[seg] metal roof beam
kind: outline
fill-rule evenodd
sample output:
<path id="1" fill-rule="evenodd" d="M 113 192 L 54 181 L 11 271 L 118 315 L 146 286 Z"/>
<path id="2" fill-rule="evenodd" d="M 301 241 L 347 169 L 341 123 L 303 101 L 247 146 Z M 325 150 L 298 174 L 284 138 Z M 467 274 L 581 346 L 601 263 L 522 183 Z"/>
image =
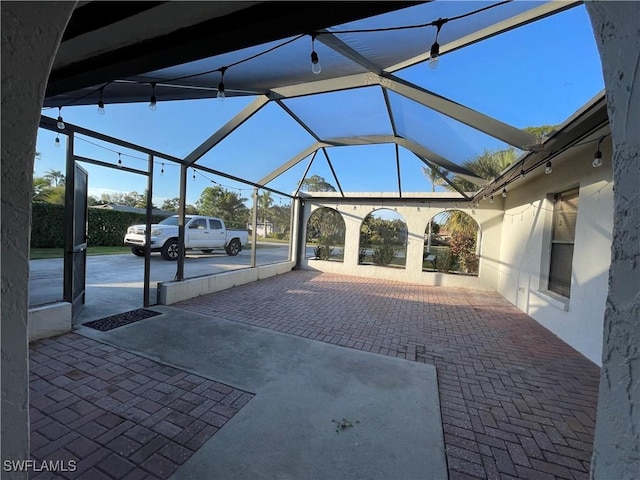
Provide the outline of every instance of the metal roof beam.
<path id="1" fill-rule="evenodd" d="M 375 85 L 379 84 L 378 78 L 379 76 L 373 73 L 362 73 L 347 76 L 322 80 L 295 85 L 276 88 L 272 90 L 272 96 L 274 99 L 281 98 L 292 98 L 316 94 L 326 93 L 351 89 Z"/>
<path id="2" fill-rule="evenodd" d="M 323 147 L 322 150 L 335 181 L 338 187 L 340 193 L 343 198 L 345 196 L 338 178 L 331 161 L 329 157 L 325 147 Z"/>
<path id="3" fill-rule="evenodd" d="M 470 171 L 462 167 L 415 142 L 405 139 L 401 137 L 385 135 L 373 135 L 371 136 L 363 136 L 325 139 L 324 143 L 334 146 L 351 146 L 377 144 L 394 143 L 403 147 L 420 157 L 428 158 L 431 162 L 435 163 L 447 170 L 478 185 L 483 185 L 487 183 L 487 180 L 478 177 Z"/>
<path id="4" fill-rule="evenodd" d="M 470 200 L 472 199 L 449 179 L 445 175 L 441 175 L 440 178 L 441 178 L 456 191 L 462 195 L 466 200 Z M 420 160 L 431 169 L 433 170 L 434 166 L 431 162 L 424 158 L 416 154 L 416 157 Z"/>
<path id="5" fill-rule="evenodd" d="M 379 75 L 383 71 L 381 67 L 363 56 L 326 29 L 323 29 L 321 35 L 316 36 L 316 39 L 328 47 L 354 62 L 362 66 L 368 70 Z"/>
<path id="6" fill-rule="evenodd" d="M 514 16 L 477 31 L 448 43 L 440 46 L 440 55 L 445 54 L 494 36 L 555 14 L 582 4 L 584 1 L 573 1 L 569 2 L 555 1 L 550 1 L 540 6 Z M 429 50 L 428 51 L 387 68 L 386 71 L 393 73 L 425 61 L 429 59 L 430 55 Z"/>
<path id="7" fill-rule="evenodd" d="M 380 80 L 382 86 L 418 103 L 441 113 L 462 123 L 523 150 L 530 150 L 536 147 L 537 141 L 535 136 L 527 132 L 511 126 L 425 89 L 397 77 L 390 75 Z"/>
<path id="8" fill-rule="evenodd" d="M 300 153 L 289 160 L 257 182 L 262 185 L 265 185 L 272 181 L 279 176 L 294 166 L 319 149 L 330 145 L 326 143 L 322 142 L 317 142 L 312 145 Z"/>
<path id="9" fill-rule="evenodd" d="M 322 141 L 319 136 L 304 122 L 287 106 L 286 106 L 282 100 L 278 99 L 276 102 L 283 110 L 303 128 L 318 142 Z"/>
<path id="10" fill-rule="evenodd" d="M 236 129 L 250 118 L 270 101 L 269 96 L 260 96 L 247 106 L 213 134 L 193 151 L 185 157 L 184 162 L 187 166 L 191 166 L 198 160 L 219 143 Z"/>

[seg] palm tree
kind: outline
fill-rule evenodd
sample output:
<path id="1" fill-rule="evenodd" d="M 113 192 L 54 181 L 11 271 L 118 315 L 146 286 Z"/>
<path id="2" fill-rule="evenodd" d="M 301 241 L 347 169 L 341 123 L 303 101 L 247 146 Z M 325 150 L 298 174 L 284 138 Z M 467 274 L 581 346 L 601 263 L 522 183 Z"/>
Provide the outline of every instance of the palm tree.
<path id="1" fill-rule="evenodd" d="M 481 154 L 463 163 L 463 167 L 480 177 L 487 180 L 492 180 L 511 164 L 517 160 L 519 153 L 515 147 L 511 146 L 502 150 L 486 150 Z M 471 182 L 458 176 L 453 178 L 452 183 L 462 191 L 471 192 L 478 190 L 478 186 Z"/>
<path id="2" fill-rule="evenodd" d="M 435 192 L 435 188 L 436 184 L 440 185 L 444 183 L 443 178 L 447 173 L 440 167 L 436 165 L 429 165 L 428 167 L 424 166 L 422 168 L 423 172 L 429 179 L 431 183 L 432 187 L 432 192 Z M 432 235 L 432 229 L 433 231 L 432 223 L 433 219 L 430 219 L 428 225 L 427 252 L 429 253 L 431 249 Z"/>
<path id="3" fill-rule="evenodd" d="M 258 195 L 258 205 L 262 212 L 263 223 L 264 227 L 264 237 L 267 238 L 267 216 L 271 207 L 273 203 L 272 193 L 268 191 L 264 191 L 264 192 Z"/>
<path id="4" fill-rule="evenodd" d="M 64 185 L 66 176 L 60 171 L 51 169 L 46 171 L 42 177 L 50 181 L 53 187 L 58 187 L 56 186 Z"/>

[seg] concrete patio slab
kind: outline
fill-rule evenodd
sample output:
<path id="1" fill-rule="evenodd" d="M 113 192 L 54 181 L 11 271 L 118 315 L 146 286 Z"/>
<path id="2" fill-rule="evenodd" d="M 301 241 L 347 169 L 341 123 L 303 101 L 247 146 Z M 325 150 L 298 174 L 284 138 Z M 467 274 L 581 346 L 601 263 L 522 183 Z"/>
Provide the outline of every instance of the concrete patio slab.
<path id="1" fill-rule="evenodd" d="M 447 479 L 447 473 L 435 368 L 427 365 L 340 347 L 290 335 L 166 307 L 152 307 L 166 314 L 106 332 L 80 327 L 79 333 L 164 363 L 255 393 L 255 397 L 170 477 L 176 479 L 226 478 L 302 478 Z M 338 426 L 344 420 L 352 423 L 351 427 L 342 429 Z"/>

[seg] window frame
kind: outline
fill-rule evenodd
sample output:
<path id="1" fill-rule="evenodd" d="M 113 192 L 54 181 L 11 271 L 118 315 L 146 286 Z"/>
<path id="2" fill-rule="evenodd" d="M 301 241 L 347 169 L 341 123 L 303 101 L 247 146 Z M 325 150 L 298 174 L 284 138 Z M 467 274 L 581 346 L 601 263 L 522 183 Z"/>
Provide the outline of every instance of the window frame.
<path id="1" fill-rule="evenodd" d="M 579 213 L 579 198 L 580 196 L 579 187 L 574 187 L 552 195 L 553 212 L 551 218 L 551 227 L 549 243 L 549 251 L 546 288 L 549 292 L 567 300 L 571 298 L 571 282 L 573 274 L 573 259 L 575 251 L 577 218 Z M 566 205 L 570 205 L 569 200 L 576 198 L 575 219 L 573 223 L 573 228 L 570 240 L 556 238 L 558 234 L 558 217 L 565 211 L 571 211 L 562 208 Z M 558 259 L 560 248 L 554 248 L 554 246 L 571 245 L 571 259 L 564 258 L 564 263 L 569 262 L 568 283 L 568 287 L 562 285 L 562 280 L 558 281 L 558 269 L 562 268 Z M 555 274 L 555 280 L 551 277 Z M 565 273 L 564 278 L 568 277 Z"/>

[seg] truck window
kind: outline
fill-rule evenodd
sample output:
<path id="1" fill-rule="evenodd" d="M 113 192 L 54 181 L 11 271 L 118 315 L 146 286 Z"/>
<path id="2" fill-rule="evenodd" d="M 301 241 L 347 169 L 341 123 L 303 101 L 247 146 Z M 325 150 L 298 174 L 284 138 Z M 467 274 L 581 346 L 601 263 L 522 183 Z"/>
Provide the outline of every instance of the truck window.
<path id="1" fill-rule="evenodd" d="M 201 230 L 207 229 L 207 224 L 206 219 L 196 219 L 192 221 L 193 222 L 189 225 L 189 229 L 203 229 Z"/>
<path id="2" fill-rule="evenodd" d="M 211 230 L 212 229 L 222 229 L 222 223 L 218 220 L 214 219 L 210 219 Z"/>

